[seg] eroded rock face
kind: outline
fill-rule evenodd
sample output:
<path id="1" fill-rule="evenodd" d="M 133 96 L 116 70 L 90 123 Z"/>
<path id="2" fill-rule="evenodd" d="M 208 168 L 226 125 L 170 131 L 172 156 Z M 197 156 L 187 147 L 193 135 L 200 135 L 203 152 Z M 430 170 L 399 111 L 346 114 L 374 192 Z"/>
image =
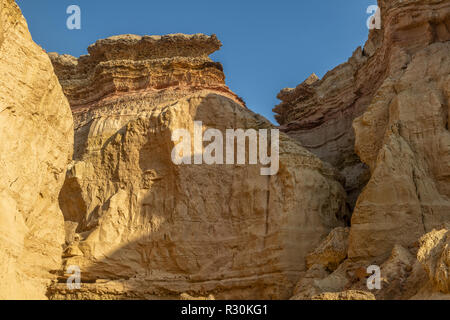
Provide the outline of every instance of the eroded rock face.
<path id="1" fill-rule="evenodd" d="M 306 261 L 308 268 L 316 264 L 320 265 L 333 272 L 347 257 L 348 245 L 349 228 L 340 227 L 333 230 L 321 244 L 311 253 L 306 257 Z"/>
<path id="2" fill-rule="evenodd" d="M 387 259 L 395 244 L 408 246 L 429 231 L 450 219 L 449 138 L 448 124 L 449 118 L 449 40 L 450 2 L 441 0 L 424 1 L 380 1 L 382 29 L 371 31 L 364 49 L 358 48 L 349 61 L 328 72 L 322 80 L 312 77 L 294 89 L 285 89 L 278 96 L 283 102 L 274 109 L 282 129 L 308 149 L 340 170 L 346 180 L 345 187 L 349 195 L 348 202 L 355 207 L 352 217 L 348 256 L 352 259 L 362 259 L 380 263 Z"/>
<path id="3" fill-rule="evenodd" d="M 381 3 L 384 17 L 384 37 L 382 46 L 375 55 L 384 54 L 387 62 L 387 73 L 385 78 L 364 114 L 355 120 L 353 125 L 356 133 L 356 151 L 363 161 L 370 166 L 371 179 L 358 200 L 353 216 L 349 244 L 349 257 L 381 260 L 389 254 L 395 244 L 409 246 L 424 234 L 450 220 L 450 134 L 448 130 L 450 89 L 450 33 L 448 28 L 450 21 L 450 3 L 446 1 L 405 1 L 397 6 Z"/>
<path id="4" fill-rule="evenodd" d="M 64 222 L 62 213 L 58 206 L 58 195 L 64 181 L 67 165 L 72 157 L 73 137 L 73 121 L 70 109 L 49 59 L 45 52 L 33 42 L 25 21 L 19 9 L 13 0 L 1 0 L 0 6 L 0 190 L 0 299 L 45 299 L 47 287 L 54 277 L 50 272 L 60 269 L 62 248 L 64 241 Z"/>
<path id="5" fill-rule="evenodd" d="M 324 293 L 313 297 L 311 300 L 376 300 L 375 296 L 371 293 L 366 291 L 362 291 L 351 290 L 337 293 L 329 292 L 331 293 Z"/>
<path id="6" fill-rule="evenodd" d="M 171 154 L 175 144 L 170 138 L 176 129 L 187 129 L 192 135 L 195 121 L 202 121 L 203 129 L 214 128 L 225 134 L 225 129 L 273 129 L 267 120 L 249 111 L 225 85 L 221 65 L 211 61 L 208 55 L 221 46 L 215 36 L 195 35 L 173 35 L 160 37 L 121 36 L 99 41 L 89 49 L 90 55 L 79 59 L 51 54 L 55 68 L 73 109 L 75 121 L 75 159 L 68 174 L 60 199 L 66 221 L 79 223 L 75 233 L 65 252 L 65 265 L 77 265 L 81 267 L 83 282 L 82 289 L 72 293 L 63 286 L 55 286 L 50 290 L 53 298 L 177 298 L 184 293 L 194 297 L 212 294 L 217 298 L 289 298 L 301 273 L 305 270 L 305 257 L 333 228 L 344 225 L 346 214 L 345 193 L 333 169 L 283 134 L 280 138 L 280 169 L 275 176 L 261 176 L 259 165 L 174 165 Z"/>
<path id="7" fill-rule="evenodd" d="M 436 0 L 432 1 L 379 1 L 382 19 L 382 29 L 371 31 L 364 50 L 358 49 L 349 61 L 330 72 L 321 80 L 311 78 L 296 88 L 284 90 L 280 94 L 283 103 L 275 109 L 283 130 L 299 141 L 319 141 L 318 148 L 308 148 L 324 159 L 330 161 L 346 176 L 346 171 L 337 160 L 349 154 L 344 151 L 333 155 L 338 149 L 350 150 L 353 143 L 357 154 L 370 170 L 370 179 L 358 198 L 352 218 L 346 260 L 333 272 L 317 259 L 308 263 L 308 270 L 296 286 L 295 297 L 299 299 L 311 299 L 315 296 L 329 292 L 345 292 L 349 290 L 367 290 L 367 267 L 374 264 L 381 266 L 382 289 L 373 291 L 377 299 L 448 299 L 448 256 L 445 231 L 436 232 L 450 219 L 450 196 L 449 155 L 450 135 L 448 130 L 450 93 L 450 2 Z M 329 142 L 328 137 L 341 137 L 335 132 L 341 125 L 340 134 L 350 137 L 351 129 L 339 124 L 352 122 L 355 136 L 338 148 L 334 146 L 340 139 Z M 321 252 L 324 246 L 334 248 L 326 241 L 314 251 Z M 347 110 L 360 110 L 349 116 Z M 331 114 L 338 114 L 333 120 Z"/>
<path id="8" fill-rule="evenodd" d="M 354 207 L 356 200 L 369 177 L 367 166 L 360 161 L 354 150 L 354 133 L 351 128 L 353 120 L 358 116 L 362 114 L 369 103 L 374 92 L 374 86 L 379 80 L 380 75 L 378 71 L 373 72 L 367 64 L 368 58 L 360 47 L 348 61 L 329 72 L 320 80 L 314 75 L 294 89 L 283 89 L 277 97 L 283 102 L 274 108 L 275 116 L 280 125 L 280 129 L 299 142 L 307 149 L 338 169 L 345 178 L 344 186 L 348 194 L 348 203 L 350 208 Z"/>
<path id="9" fill-rule="evenodd" d="M 380 265 L 380 288 L 370 290 L 370 296 L 378 300 L 421 300 L 425 299 L 450 300 L 450 295 L 448 290 L 449 282 L 449 259 L 450 247 L 448 243 L 448 229 L 444 228 L 440 230 L 434 230 L 424 236 L 410 247 L 406 248 L 400 245 L 395 245 L 388 259 Z M 353 296 L 352 292 L 369 292 L 368 281 L 372 275 L 367 272 L 367 265 L 358 261 L 347 259 L 335 270 L 331 272 L 320 264 L 313 265 L 304 273 L 294 290 L 293 300 L 308 300 L 321 299 L 342 300 L 354 297 L 365 298 L 359 295 Z"/>
<path id="10" fill-rule="evenodd" d="M 379 92 L 392 77 L 399 76 L 398 72 L 402 72 L 413 56 L 421 50 L 436 42 L 445 42 L 449 40 L 449 3 L 444 0 L 423 1 L 379 1 L 382 17 L 382 30 L 372 30 L 363 49 L 358 48 L 349 60 L 326 74 L 321 80 L 313 81 L 309 79 L 294 89 L 284 89 L 277 97 L 283 101 L 273 110 L 278 113 L 276 117 L 283 130 L 309 150 L 339 169 L 346 179 L 345 187 L 349 195 L 348 202 L 353 208 L 360 193 L 370 177 L 369 171 L 366 166 L 370 166 L 375 160 L 381 145 L 386 120 L 384 115 L 375 116 L 378 120 L 373 123 L 373 130 L 381 137 L 377 139 L 372 138 L 365 141 L 366 147 L 371 150 L 370 157 L 361 156 L 358 146 L 360 142 L 356 141 L 357 149 L 355 154 L 355 137 L 352 125 L 354 119 L 361 116 L 380 96 L 387 99 L 390 91 Z M 423 81 L 422 75 L 416 74 L 417 80 Z"/>
<path id="11" fill-rule="evenodd" d="M 433 288 L 442 293 L 450 294 L 450 231 L 447 229 L 434 230 L 420 239 L 420 248 L 418 252 L 418 259 L 422 264 L 428 275 Z"/>

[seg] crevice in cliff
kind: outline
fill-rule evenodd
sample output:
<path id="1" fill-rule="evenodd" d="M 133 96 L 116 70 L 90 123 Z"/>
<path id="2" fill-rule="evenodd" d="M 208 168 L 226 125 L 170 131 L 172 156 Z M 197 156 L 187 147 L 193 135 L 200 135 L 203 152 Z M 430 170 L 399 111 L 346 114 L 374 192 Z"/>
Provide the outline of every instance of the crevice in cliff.
<path id="1" fill-rule="evenodd" d="M 82 189 L 77 178 L 67 176 L 65 180 L 62 188 L 59 194 L 58 202 L 61 210 L 63 214 L 65 221 L 70 221 L 78 223 L 79 228 L 81 227 L 84 221 L 84 216 L 87 210 L 87 205 L 83 198 L 82 193 Z"/>
<path id="2" fill-rule="evenodd" d="M 426 228 L 425 219 L 424 209 L 423 209 L 421 196 L 418 185 L 418 180 L 415 169 L 413 169 L 412 172 L 412 178 L 415 188 L 416 193 L 419 203 L 421 211 L 421 220 L 424 232 L 425 233 L 427 232 Z"/>

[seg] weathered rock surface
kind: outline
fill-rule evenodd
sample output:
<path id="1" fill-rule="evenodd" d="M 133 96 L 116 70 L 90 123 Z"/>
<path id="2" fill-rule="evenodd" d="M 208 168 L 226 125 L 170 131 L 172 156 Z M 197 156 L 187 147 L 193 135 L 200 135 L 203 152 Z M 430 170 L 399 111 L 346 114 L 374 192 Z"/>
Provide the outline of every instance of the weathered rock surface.
<path id="1" fill-rule="evenodd" d="M 322 158 L 336 166 L 347 179 L 347 191 L 351 164 L 344 159 L 351 159 L 353 144 L 357 154 L 370 170 L 370 179 L 359 196 L 353 213 L 348 244 L 347 259 L 333 272 L 317 259 L 307 262 L 308 270 L 297 284 L 294 294 L 297 299 L 311 299 L 315 296 L 329 292 L 345 292 L 349 290 L 367 290 L 367 266 L 380 264 L 382 289 L 373 292 L 377 299 L 448 299 L 448 249 L 446 229 L 434 232 L 450 221 L 450 161 L 449 157 L 450 135 L 448 130 L 450 93 L 450 2 L 436 0 L 424 1 L 379 1 L 383 29 L 371 31 L 364 50 L 358 49 L 348 62 L 331 71 L 321 81 L 312 77 L 296 88 L 283 90 L 278 97 L 283 101 L 275 110 L 283 130 Z M 322 247 L 335 247 L 326 240 L 315 252 L 324 251 Z M 355 136 L 349 126 L 352 121 Z M 336 237 L 330 233 L 329 240 Z"/>
<path id="2" fill-rule="evenodd" d="M 76 232 L 80 239 L 72 241 L 66 252 L 64 266 L 77 265 L 81 267 L 83 283 L 81 290 L 72 292 L 61 284 L 50 288 L 52 299 L 178 298 L 184 293 L 193 296 L 207 296 L 212 293 L 216 298 L 288 298 L 305 267 L 305 257 L 335 227 L 343 226 L 346 215 L 345 193 L 337 178 L 336 171 L 283 134 L 280 138 L 280 169 L 276 176 L 260 176 L 260 165 L 174 165 L 170 155 L 175 144 L 170 139 L 176 129 L 187 129 L 192 135 L 195 121 L 202 121 L 204 129 L 215 128 L 224 133 L 226 129 L 273 129 L 267 120 L 249 111 L 225 85 L 221 65 L 211 61 L 208 55 L 221 46 L 215 36 L 195 35 L 178 35 L 143 37 L 127 35 L 99 41 L 88 49 L 91 55 L 79 58 L 50 54 L 60 80 L 72 106 L 75 120 L 75 156 L 59 199 L 66 220 L 78 223 Z"/>
<path id="3" fill-rule="evenodd" d="M 316 264 L 321 265 L 330 271 L 334 271 L 339 266 L 341 262 L 345 260 L 347 256 L 348 244 L 349 228 L 340 227 L 333 230 L 321 244 L 311 253 L 306 257 L 306 263 L 308 268 Z"/>
<path id="4" fill-rule="evenodd" d="M 386 257 L 396 243 L 408 247 L 424 234 L 450 220 L 450 134 L 448 130 L 450 93 L 450 3 L 446 1 L 408 1 L 389 6 L 382 1 L 384 35 L 383 44 L 374 55 L 374 59 L 380 55 L 385 57 L 387 68 L 385 79 L 364 114 L 355 120 L 353 125 L 356 133 L 356 151 L 363 161 L 371 168 L 371 179 L 359 198 L 353 215 L 348 254 L 350 258 L 366 258 L 378 261 Z"/>
<path id="5" fill-rule="evenodd" d="M 448 243 L 448 229 L 443 229 L 439 231 L 434 230 L 424 236 L 410 248 L 405 248 L 399 245 L 395 245 L 390 256 L 380 267 L 380 280 L 381 288 L 370 291 L 370 296 L 378 300 L 437 299 L 450 299 L 448 288 L 449 284 L 449 259 L 450 247 Z M 352 292 L 368 292 L 367 280 L 372 275 L 367 273 L 367 265 L 347 259 L 332 273 L 323 266 L 318 264 L 311 266 L 301 278 L 294 291 L 293 300 L 313 300 L 317 299 L 344 300 L 352 298 Z"/>
<path id="6" fill-rule="evenodd" d="M 375 296 L 371 293 L 366 291 L 362 291 L 351 290 L 337 293 L 324 293 L 313 297 L 311 300 L 376 300 Z"/>
<path id="7" fill-rule="evenodd" d="M 422 264 L 428 275 L 433 288 L 443 293 L 450 294 L 450 231 L 446 229 L 438 230 L 434 230 L 421 238 L 420 243 L 421 246 L 418 252 L 418 259 Z"/>
<path id="8" fill-rule="evenodd" d="M 329 72 L 320 80 L 314 75 L 294 89 L 283 89 L 277 97 L 283 102 L 275 108 L 276 118 L 281 125 L 280 129 L 299 142 L 306 148 L 338 169 L 346 179 L 344 185 L 348 195 L 348 201 L 350 208 L 354 207 L 357 197 L 368 180 L 369 174 L 367 167 L 363 164 L 355 153 L 354 146 L 354 133 L 351 129 L 352 123 L 355 118 L 363 113 L 370 101 L 374 90 L 374 83 L 380 82 L 378 72 L 367 72 L 363 68 L 366 64 L 368 59 L 364 54 L 362 49 L 358 49 L 348 62 Z"/>
<path id="9" fill-rule="evenodd" d="M 54 73 L 52 65 L 46 53 L 33 42 L 21 12 L 13 0 L 0 0 L 0 194 L 0 299 L 45 299 L 47 287 L 55 276 L 49 272 L 60 269 L 62 248 L 64 241 L 64 219 L 58 204 L 58 195 L 64 181 L 67 165 L 72 156 L 73 138 L 73 121 L 68 102 Z"/>
<path id="10" fill-rule="evenodd" d="M 50 53 L 53 69 L 47 55 L 33 42 L 19 9 L 12 0 L 0 0 L 0 263 L 0 299 L 162 299 L 206 300 L 211 299 L 308 299 L 319 300 L 450 299 L 450 133 L 450 2 L 445 0 L 380 0 L 382 29 L 371 31 L 364 49 L 358 48 L 349 60 L 320 79 L 313 75 L 295 89 L 283 89 L 278 96 L 283 102 L 275 108 L 281 126 L 279 171 L 273 176 L 261 176 L 261 165 L 177 165 L 172 162 L 173 136 L 177 129 L 187 129 L 191 136 L 196 130 L 194 121 L 202 121 L 201 132 L 213 127 L 225 136 L 226 129 L 274 129 L 268 121 L 247 109 L 243 101 L 227 88 L 221 64 L 208 57 L 222 45 L 215 36 L 198 35 L 139 36 L 127 35 L 101 40 L 89 47 L 89 55 L 78 58 Z M 382 289 L 367 292 L 368 265 L 380 265 Z M 68 266 L 81 267 L 82 289 L 70 290 L 65 283 Z M 75 151 L 72 159 L 73 118 L 53 68 L 71 105 L 75 123 Z M 350 229 L 350 217 L 347 207 L 354 208 Z"/>
<path id="11" fill-rule="evenodd" d="M 345 187 L 349 194 L 349 203 L 355 206 L 352 218 L 348 254 L 349 258 L 381 263 L 389 257 L 394 245 L 409 246 L 424 234 L 450 219 L 450 164 L 449 155 L 450 135 L 448 129 L 449 116 L 450 68 L 450 2 L 442 0 L 423 0 L 419 1 L 379 1 L 383 29 L 371 31 L 364 49 L 358 48 L 348 62 L 327 73 L 322 80 L 312 77 L 294 89 L 285 89 L 278 96 L 283 102 L 274 109 L 282 129 L 308 149 L 333 165 L 346 177 Z M 363 169 L 366 164 L 370 170 Z"/>
<path id="12" fill-rule="evenodd" d="M 445 42 L 449 40 L 449 2 L 444 0 L 423 0 L 421 1 L 379 1 L 382 15 L 382 29 L 371 31 L 364 49 L 358 48 L 348 61 L 329 72 L 320 80 L 309 79 L 294 89 L 284 89 L 278 96 L 282 103 L 274 109 L 282 130 L 301 143 L 305 147 L 340 170 L 346 179 L 345 187 L 349 195 L 348 202 L 353 208 L 360 193 L 370 177 L 366 164 L 370 166 L 375 160 L 381 145 L 386 123 L 385 114 L 374 115 L 372 130 L 379 138 L 366 139 L 364 143 L 368 150 L 374 150 L 367 157 L 360 154 L 361 139 L 357 137 L 357 156 L 355 152 L 355 136 L 352 127 L 353 120 L 365 113 L 369 106 L 377 103 L 378 96 L 388 99 L 389 91 L 387 87 L 383 93 L 379 91 L 394 77 L 399 77 L 415 54 L 435 42 Z M 418 81 L 425 81 L 421 74 L 414 74 Z M 357 129 L 357 136 L 361 134 Z M 410 237 L 417 237 L 417 233 Z M 390 251 L 384 248 L 385 253 Z"/>

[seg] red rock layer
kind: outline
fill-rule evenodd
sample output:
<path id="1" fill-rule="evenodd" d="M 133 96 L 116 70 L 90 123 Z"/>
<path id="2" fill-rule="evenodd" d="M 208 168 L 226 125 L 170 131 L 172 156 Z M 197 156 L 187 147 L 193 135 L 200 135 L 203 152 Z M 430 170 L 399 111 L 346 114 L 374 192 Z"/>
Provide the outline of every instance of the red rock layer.
<path id="1" fill-rule="evenodd" d="M 173 96 L 179 96 L 206 89 L 215 91 L 228 96 L 239 103 L 244 104 L 242 100 L 229 90 L 225 83 L 222 65 L 209 59 L 209 55 L 222 47 L 215 35 L 209 36 L 201 34 L 192 35 L 176 34 L 163 36 L 147 36 L 125 35 L 112 37 L 98 41 L 87 49 L 89 54 L 78 59 L 69 55 L 49 54 L 61 83 L 69 100 L 74 113 L 85 111 L 116 100 L 124 96 L 136 95 Z"/>

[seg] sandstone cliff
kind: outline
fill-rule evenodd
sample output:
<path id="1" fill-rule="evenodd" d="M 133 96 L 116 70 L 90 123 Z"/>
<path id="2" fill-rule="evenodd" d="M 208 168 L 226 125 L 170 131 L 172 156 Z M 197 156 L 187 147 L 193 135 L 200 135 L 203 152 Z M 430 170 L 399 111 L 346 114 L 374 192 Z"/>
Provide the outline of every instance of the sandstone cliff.
<path id="1" fill-rule="evenodd" d="M 374 294 L 378 299 L 406 299 L 415 297 L 419 290 L 422 298 L 448 298 L 448 257 L 450 248 L 439 245 L 439 255 L 428 255 L 425 259 L 418 249 L 417 240 L 434 229 L 441 230 L 450 219 L 450 134 L 448 130 L 450 93 L 450 2 L 441 0 L 412 1 L 379 1 L 383 28 L 371 31 L 364 49 L 358 48 L 348 62 L 331 71 L 321 80 L 310 78 L 295 89 L 286 89 L 278 95 L 283 101 L 275 110 L 282 129 L 320 157 L 336 166 L 347 179 L 346 190 L 360 190 L 352 217 L 348 241 L 347 259 L 336 270 L 328 268 L 324 261 L 335 264 L 336 255 L 342 256 L 341 246 L 324 243 L 320 247 L 335 249 L 333 254 L 313 260 L 321 263 L 311 266 L 297 286 L 295 298 L 309 298 L 320 293 L 345 291 L 350 288 L 367 290 L 364 277 L 357 277 L 358 271 L 372 264 L 380 264 L 384 276 L 383 289 Z M 366 183 L 364 170 L 355 153 L 369 169 L 370 180 Z M 431 285 L 422 290 L 428 280 Z M 432 248 L 437 244 L 428 243 Z M 331 236 L 328 241 L 336 238 Z"/>
<path id="2" fill-rule="evenodd" d="M 13 0 L 0 0 L 0 194 L 0 299 L 45 299 L 47 287 L 55 276 L 50 272 L 60 270 L 62 249 L 64 241 L 64 219 L 58 204 L 58 195 L 64 181 L 67 165 L 72 156 L 73 136 L 73 121 L 68 102 L 54 73 L 51 62 L 45 52 L 32 41 L 24 18 Z"/>
<path id="3" fill-rule="evenodd" d="M 354 121 L 356 140 L 355 148 L 358 154 L 371 169 L 371 179 L 359 198 L 353 215 L 348 257 L 383 257 L 391 250 L 394 244 L 409 245 L 424 234 L 450 220 L 450 134 L 448 130 L 450 89 L 450 3 L 446 1 L 407 1 L 400 4 L 381 2 L 384 31 L 382 44 L 371 59 L 385 59 L 386 75 L 365 113 Z"/>
<path id="4" fill-rule="evenodd" d="M 450 5 L 449 1 L 379 1 L 382 17 L 382 30 L 372 30 L 364 49 L 358 48 L 348 62 L 327 73 L 321 81 L 312 77 L 294 89 L 284 89 L 278 97 L 284 101 L 275 108 L 282 129 L 322 159 L 331 163 L 346 177 L 346 187 L 350 194 L 350 203 L 357 201 L 353 216 L 349 253 L 351 257 L 386 257 L 395 243 L 410 243 L 450 218 L 449 202 L 448 149 L 449 140 L 448 123 L 448 69 Z M 368 175 L 362 162 L 370 169 Z"/>
<path id="5" fill-rule="evenodd" d="M 89 48 L 89 55 L 78 59 L 64 55 L 50 54 L 57 74 L 72 107 L 75 121 L 75 155 L 59 199 L 67 225 L 75 225 L 75 233 L 69 237 L 62 273 L 68 265 L 81 266 L 83 284 L 81 290 L 70 291 L 62 284 L 50 288 L 51 299 L 179 298 L 183 293 L 193 296 L 207 296 L 212 293 L 215 298 L 288 298 L 305 267 L 305 257 L 334 227 L 343 226 L 347 214 L 344 191 L 334 170 L 286 136 L 280 136 L 280 169 L 276 176 L 261 176 L 260 165 L 175 165 L 170 156 L 175 143 L 170 139 L 174 131 L 183 128 L 193 133 L 195 120 L 203 122 L 203 129 L 214 128 L 225 134 L 225 129 L 273 129 L 268 121 L 248 110 L 226 86 L 221 64 L 212 61 L 208 56 L 222 45 L 215 36 L 177 34 L 165 36 L 119 36 L 99 41 Z"/>
<path id="6" fill-rule="evenodd" d="M 196 35 L 139 36 L 125 35 L 99 40 L 88 49 L 89 54 L 79 58 L 53 53 L 48 56 L 32 40 L 20 11 L 13 0 L 0 0 L 0 285 L 0 299 L 183 299 L 187 300 L 252 299 L 370 300 L 377 299 L 450 299 L 450 135 L 448 129 L 450 118 L 450 1 L 440 0 L 380 0 L 382 29 L 371 31 L 365 47 L 357 49 L 349 60 L 320 79 L 313 75 L 295 89 L 284 89 L 278 96 L 283 102 L 275 108 L 281 126 L 279 170 L 272 176 L 261 175 L 262 165 L 174 164 L 172 157 L 176 142 L 171 140 L 177 129 L 186 129 L 192 136 L 212 128 L 226 136 L 226 129 L 275 129 L 266 119 L 252 112 L 226 85 L 222 66 L 208 57 L 222 46 L 216 36 Z M 367 266 L 375 264 L 381 267 L 381 289 L 369 292 Z M 82 278 L 82 288 L 70 290 L 66 284 L 68 266 L 79 266 Z"/>

